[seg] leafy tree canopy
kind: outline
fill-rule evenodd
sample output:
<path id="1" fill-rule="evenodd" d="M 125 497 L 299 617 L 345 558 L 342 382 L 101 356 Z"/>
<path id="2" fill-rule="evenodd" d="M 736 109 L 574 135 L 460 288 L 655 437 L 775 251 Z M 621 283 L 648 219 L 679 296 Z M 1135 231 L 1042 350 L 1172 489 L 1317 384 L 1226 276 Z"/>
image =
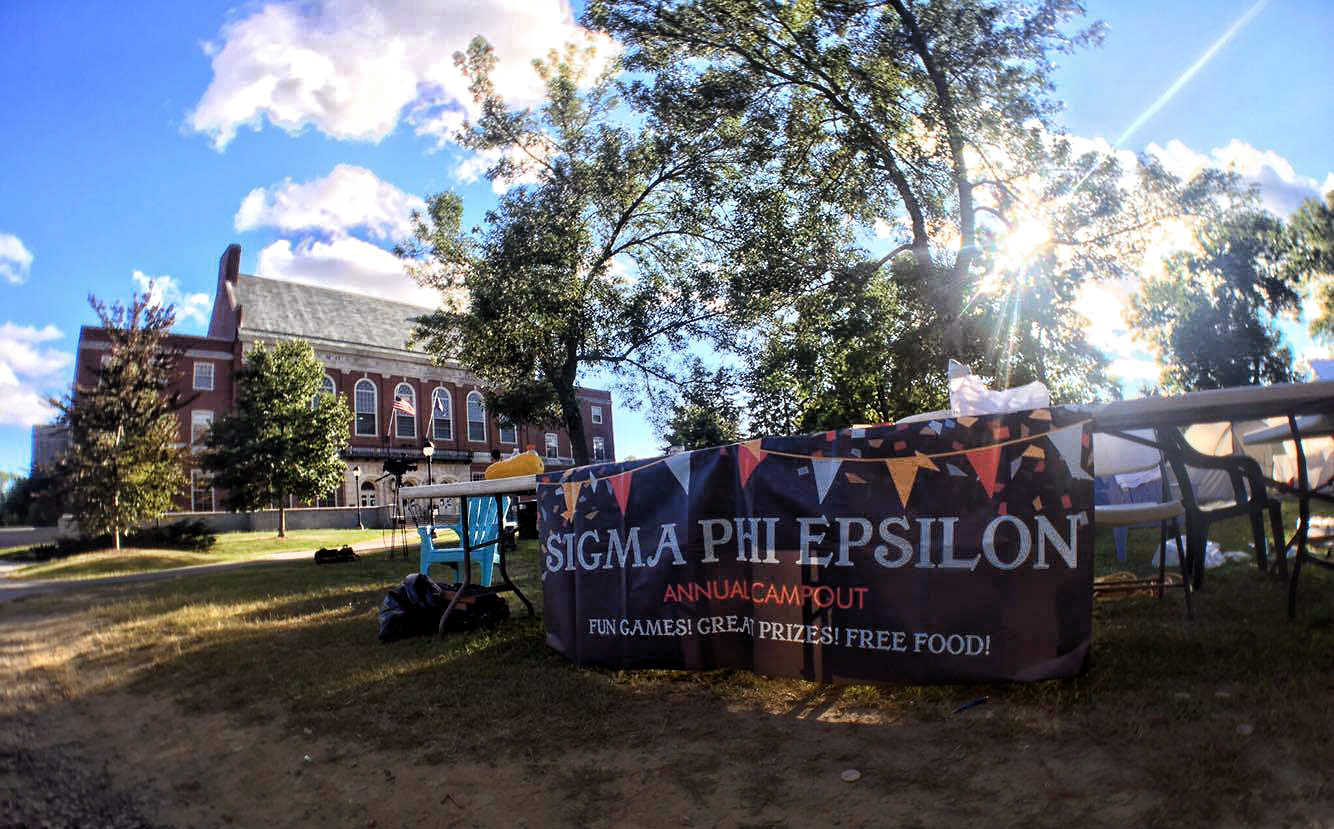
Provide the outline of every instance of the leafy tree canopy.
<path id="1" fill-rule="evenodd" d="M 1334 191 L 1326 192 L 1324 202 L 1315 199 L 1307 200 L 1291 218 L 1289 224 L 1290 235 L 1286 261 L 1289 277 L 1307 284 L 1320 312 L 1310 323 L 1312 335 L 1334 342 Z"/>
<path id="2" fill-rule="evenodd" d="M 941 373 L 947 356 L 961 359 L 1005 383 L 1042 379 L 1061 398 L 1113 391 L 1100 353 L 1086 343 L 1086 323 L 1073 307 L 1080 283 L 1089 279 L 1116 279 L 1137 268 L 1155 227 L 1168 218 L 1209 210 L 1228 179 L 1215 171 L 1181 182 L 1148 157 L 1126 170 L 1114 154 L 1058 137 L 1052 58 L 1100 40 L 1101 26 L 1079 27 L 1080 3 L 1062 0 L 1027 3 L 966 0 L 863 2 L 751 0 L 593 0 L 586 19 L 626 45 L 625 64 L 642 78 L 633 87 L 633 99 L 686 133 L 723 116 L 739 120 L 745 140 L 738 257 L 730 273 L 732 298 L 746 297 L 761 347 L 749 370 L 754 380 L 848 393 L 853 399 L 811 400 L 801 408 L 821 423 L 865 412 L 901 415 L 942 403 Z M 847 292 L 861 293 L 878 318 L 859 325 L 881 362 L 825 355 L 813 377 L 809 358 L 837 340 L 837 330 L 817 331 L 819 324 L 858 327 Z M 811 311 L 842 307 L 846 322 Z"/>
<path id="3" fill-rule="evenodd" d="M 741 412 L 735 397 L 736 383 L 727 369 L 705 370 L 701 364 L 695 363 L 682 395 L 672 406 L 670 414 L 662 425 L 662 447 L 664 452 L 675 446 L 690 450 L 734 443 L 742 439 Z"/>
<path id="4" fill-rule="evenodd" d="M 1281 220 L 1256 207 L 1238 209 L 1198 227 L 1194 234 L 1196 248 L 1169 258 L 1163 275 L 1146 279 L 1132 302 L 1132 326 L 1147 338 L 1161 368 L 1163 385 L 1168 392 L 1294 380 L 1291 350 L 1283 346 L 1274 320 L 1278 314 L 1296 314 L 1299 302 L 1295 284 L 1282 266 L 1286 238 Z"/>
<path id="5" fill-rule="evenodd" d="M 176 412 L 189 402 L 177 392 L 168 392 L 182 354 L 168 344 L 167 337 L 175 318 L 173 306 L 151 305 L 147 297 L 135 294 L 128 307 L 117 302 L 110 307 L 93 296 L 89 300 L 111 344 L 98 365 L 90 366 L 97 380 L 92 386 L 75 386 L 69 398 L 53 401 L 69 431 L 70 445 L 57 470 L 68 491 L 70 508 L 85 534 L 112 533 L 116 550 L 121 548 L 121 535 L 143 522 L 160 516 L 171 508 L 173 499 L 187 485 L 177 444 L 179 427 Z"/>
<path id="6" fill-rule="evenodd" d="M 201 466 L 212 475 L 213 484 L 226 490 L 225 502 L 230 510 L 266 509 L 276 502 L 279 509 L 279 537 L 285 537 L 285 511 L 289 495 L 307 502 L 329 495 L 342 482 L 344 466 L 338 454 L 347 447 L 352 415 L 345 400 L 322 389 L 325 368 L 307 342 L 282 340 L 269 348 L 259 342 L 246 356 L 244 365 L 237 375 L 236 411 L 217 418 L 205 440 L 206 449 L 200 456 Z"/>
<path id="7" fill-rule="evenodd" d="M 429 198 L 427 215 L 416 217 L 414 239 L 399 249 L 417 280 L 441 290 L 445 307 L 419 321 L 417 336 L 435 357 L 461 362 L 490 388 L 490 406 L 515 421 L 558 421 L 568 429 L 579 464 L 590 460 L 575 385 L 590 370 L 608 371 L 631 400 L 646 388 L 678 381 L 671 356 L 693 340 L 726 340 L 718 275 L 705 252 L 719 246 L 718 211 L 709 193 L 720 189 L 735 152 L 735 127 L 721 121 L 702 133 L 680 133 L 653 115 L 627 120 L 615 79 L 615 62 L 595 77 L 589 74 L 593 54 L 569 48 L 535 64 L 546 86 L 546 100 L 535 110 L 510 109 L 497 94 L 491 77 L 496 61 L 490 45 L 480 37 L 454 59 L 469 78 L 481 115 L 457 136 L 464 146 L 498 158 L 486 175 L 493 180 L 514 183 L 487 214 L 483 228 L 460 229 L 461 199 L 447 192 Z"/>

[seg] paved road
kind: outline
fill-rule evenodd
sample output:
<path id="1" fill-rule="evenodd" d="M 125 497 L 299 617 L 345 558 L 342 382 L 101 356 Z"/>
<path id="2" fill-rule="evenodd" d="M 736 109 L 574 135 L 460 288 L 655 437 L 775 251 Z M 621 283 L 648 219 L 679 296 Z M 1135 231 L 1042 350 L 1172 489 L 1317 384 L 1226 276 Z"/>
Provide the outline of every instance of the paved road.
<path id="1" fill-rule="evenodd" d="M 73 590 L 83 590 L 115 585 L 173 579 L 200 573 L 269 565 L 288 561 L 312 559 L 314 552 L 310 550 L 278 553 L 260 559 L 214 563 L 90 579 L 50 580 L 21 580 L 9 578 L 4 571 L 0 571 L 0 604 L 33 596 Z M 350 545 L 359 553 L 375 551 L 385 548 L 381 540 L 371 539 Z M 27 562 L 17 566 L 27 566 Z"/>

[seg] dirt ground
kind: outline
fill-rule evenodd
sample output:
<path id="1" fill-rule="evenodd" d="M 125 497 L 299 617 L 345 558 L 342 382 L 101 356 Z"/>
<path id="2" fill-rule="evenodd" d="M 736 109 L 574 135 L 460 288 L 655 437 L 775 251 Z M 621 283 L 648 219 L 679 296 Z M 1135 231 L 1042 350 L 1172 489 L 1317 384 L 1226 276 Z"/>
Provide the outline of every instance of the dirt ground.
<path id="1" fill-rule="evenodd" d="M 211 712 L 159 694 L 99 688 L 97 675 L 71 677 L 56 670 L 80 636 L 70 620 L 23 611 L 21 603 L 0 621 L 0 825 L 12 827 L 468 827 L 472 826 L 689 827 L 1159 826 L 1172 825 L 1334 827 L 1334 794 L 1325 771 L 1292 764 L 1281 746 L 1235 732 L 1238 712 L 1228 709 L 1196 726 L 1217 731 L 1217 751 L 1234 752 L 1237 775 L 1261 768 L 1272 770 L 1248 783 L 1229 779 L 1227 801 L 1207 814 L 1177 815 L 1164 775 L 1189 775 L 1192 759 L 1152 720 L 1111 741 L 1075 714 L 1036 721 L 987 703 L 960 714 L 898 719 L 846 703 L 841 687 L 819 688 L 780 713 L 738 704 L 702 704 L 700 694 L 646 694 L 627 701 L 625 736 L 596 744 L 572 745 L 557 757 L 517 749 L 504 721 L 434 722 L 413 715 L 411 699 L 402 711 L 364 710 L 366 719 L 393 717 L 416 748 L 386 752 L 293 726 L 291 712 L 270 701 L 239 714 Z M 608 711 L 550 711 L 552 717 L 600 717 Z M 489 750 L 498 734 L 510 749 Z"/>

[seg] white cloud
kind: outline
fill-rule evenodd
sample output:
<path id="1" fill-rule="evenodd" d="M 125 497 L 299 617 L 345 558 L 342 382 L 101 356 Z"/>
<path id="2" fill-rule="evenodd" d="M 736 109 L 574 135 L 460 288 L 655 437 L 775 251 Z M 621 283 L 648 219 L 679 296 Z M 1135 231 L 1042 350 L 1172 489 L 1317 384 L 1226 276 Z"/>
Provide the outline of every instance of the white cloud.
<path id="1" fill-rule="evenodd" d="M 1295 211 L 1305 199 L 1319 197 L 1334 186 L 1334 173 L 1327 174 L 1323 184 L 1311 177 L 1297 173 L 1287 160 L 1273 151 L 1258 149 L 1235 138 L 1225 146 L 1213 149 L 1208 155 L 1195 151 L 1174 138 L 1164 146 L 1150 144 L 1146 150 L 1158 157 L 1169 171 L 1186 179 L 1207 167 L 1233 171 L 1240 175 L 1244 183 L 1258 188 L 1262 205 L 1275 214 L 1285 217 Z"/>
<path id="2" fill-rule="evenodd" d="M 202 325 L 207 324 L 213 299 L 206 293 L 185 293 L 174 278 L 168 275 L 150 276 L 136 269 L 131 276 L 137 291 L 146 296 L 151 304 L 162 306 L 171 305 L 175 306 L 175 313 L 177 321 L 192 321 Z"/>
<path id="3" fill-rule="evenodd" d="M 409 216 L 413 210 L 424 211 L 426 202 L 382 180 L 366 168 L 340 163 L 326 176 L 301 183 L 294 182 L 289 178 L 267 188 L 256 188 L 246 196 L 234 218 L 235 229 L 242 232 L 269 225 L 288 232 L 311 229 L 342 233 L 360 228 L 382 239 L 401 239 L 411 234 Z"/>
<path id="4" fill-rule="evenodd" d="M 594 42 L 600 54 L 610 54 L 614 43 L 577 26 L 567 0 L 494 0 L 373 3 L 369 0 L 315 0 L 309 3 L 271 2 L 223 27 L 219 44 L 210 44 L 204 51 L 211 59 L 213 78 L 188 120 L 194 129 L 211 135 L 217 148 L 225 147 L 243 124 L 258 130 L 265 120 L 293 134 L 309 126 L 337 139 L 380 141 L 406 119 L 421 133 L 435 135 L 458 125 L 459 114 L 473 107 L 465 79 L 451 58 L 479 33 L 491 41 L 499 61 L 493 76 L 499 92 L 516 103 L 531 103 L 541 96 L 541 83 L 530 62 L 570 40 Z"/>
<path id="5" fill-rule="evenodd" d="M 440 299 L 436 292 L 417 285 L 405 272 L 402 261 L 394 255 L 374 245 L 352 237 L 337 237 L 328 242 L 316 239 L 303 239 L 294 246 L 290 240 L 278 240 L 262 249 L 258 256 L 257 275 L 317 285 L 433 308 L 439 305 Z"/>
<path id="6" fill-rule="evenodd" d="M 56 415 L 56 411 L 46 400 L 47 396 L 73 378 L 64 376 L 72 366 L 73 355 L 41 344 L 62 338 L 62 333 L 51 324 L 40 328 L 0 322 L 0 424 L 24 426 L 48 422 Z"/>
<path id="7" fill-rule="evenodd" d="M 28 278 L 33 258 L 32 254 L 17 236 L 6 233 L 0 233 L 0 277 L 11 284 L 21 284 Z"/>

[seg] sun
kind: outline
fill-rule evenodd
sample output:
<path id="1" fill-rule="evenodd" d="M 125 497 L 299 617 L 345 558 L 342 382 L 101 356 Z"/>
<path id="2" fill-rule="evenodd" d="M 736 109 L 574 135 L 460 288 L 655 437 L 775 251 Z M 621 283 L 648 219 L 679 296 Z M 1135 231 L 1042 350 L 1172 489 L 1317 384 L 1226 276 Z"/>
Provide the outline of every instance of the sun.
<path id="1" fill-rule="evenodd" d="M 1001 246 L 1001 251 L 1004 259 L 1013 264 L 1025 262 L 1047 245 L 1051 240 L 1050 228 L 1042 221 L 1029 218 L 1019 223 L 1006 234 Z"/>

